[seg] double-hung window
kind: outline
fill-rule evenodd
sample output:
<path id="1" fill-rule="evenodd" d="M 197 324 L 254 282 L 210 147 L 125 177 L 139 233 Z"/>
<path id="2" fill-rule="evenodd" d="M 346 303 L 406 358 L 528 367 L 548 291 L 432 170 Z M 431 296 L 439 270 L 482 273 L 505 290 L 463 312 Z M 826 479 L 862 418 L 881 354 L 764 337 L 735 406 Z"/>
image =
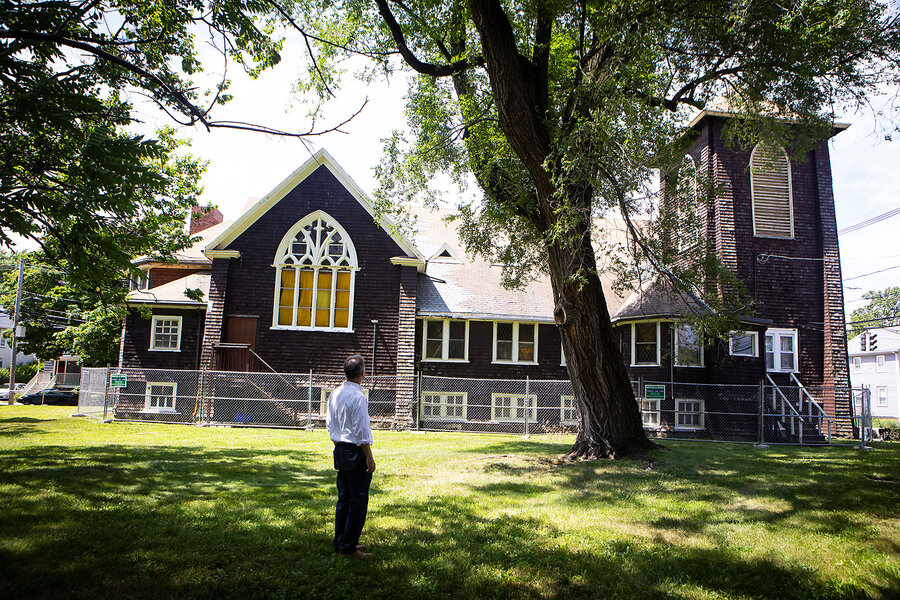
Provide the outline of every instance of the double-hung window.
<path id="1" fill-rule="evenodd" d="M 646 428 L 658 428 L 660 425 L 660 399 L 638 398 L 643 426 Z"/>
<path id="2" fill-rule="evenodd" d="M 561 395 L 561 404 L 560 425 L 577 425 L 577 413 L 575 399 L 574 395 Z"/>
<path id="3" fill-rule="evenodd" d="M 466 416 L 466 404 L 467 394 L 458 392 L 423 392 L 422 397 L 422 419 L 429 419 L 460 420 L 465 420 Z"/>
<path id="4" fill-rule="evenodd" d="M 536 422 L 537 418 L 537 396 L 532 394 L 528 395 L 527 397 L 523 394 L 502 394 L 492 393 L 492 420 L 500 422 L 507 421 L 513 421 L 518 422 L 526 420 L 526 410 L 528 422 Z"/>
<path id="5" fill-rule="evenodd" d="M 881 354 L 876 356 L 876 372 L 880 373 L 884 373 L 886 370 L 885 359 L 885 355 Z"/>
<path id="6" fill-rule="evenodd" d="M 778 372 L 799 372 L 797 354 L 797 329 L 767 329 L 765 336 L 765 355 L 767 371 Z"/>
<path id="7" fill-rule="evenodd" d="M 279 329 L 352 331 L 353 295 L 358 262 L 354 246 L 347 233 L 336 220 L 323 211 L 315 211 L 298 222 L 283 238 L 275 258 L 276 277 L 273 327 Z"/>
<path id="8" fill-rule="evenodd" d="M 660 365 L 660 326 L 659 322 L 642 322 L 632 324 L 632 366 L 647 365 Z"/>
<path id="9" fill-rule="evenodd" d="M 877 406 L 881 408 L 887 407 L 888 405 L 887 387 L 877 387 L 876 392 Z"/>
<path id="10" fill-rule="evenodd" d="M 146 382 L 145 411 L 154 412 L 174 412 L 176 404 L 176 396 L 177 384 L 174 382 Z"/>
<path id="11" fill-rule="evenodd" d="M 758 349 L 757 332 L 746 331 L 744 332 L 731 332 L 729 340 L 730 355 L 734 356 L 753 357 L 758 357 Z"/>
<path id="12" fill-rule="evenodd" d="M 691 325 L 684 323 L 678 323 L 675 327 L 675 362 L 676 366 L 695 367 L 703 366 L 703 348 L 702 339 L 699 333 Z"/>
<path id="13" fill-rule="evenodd" d="M 690 429 L 695 430 L 704 428 L 704 404 L 703 400 L 693 399 L 676 399 L 676 429 Z"/>
<path id="14" fill-rule="evenodd" d="M 156 315 L 152 317 L 151 326 L 151 331 L 150 350 L 157 351 L 161 351 L 180 352 L 180 344 L 182 321 L 182 316 L 168 316 Z"/>
<path id="15" fill-rule="evenodd" d="M 538 327 L 536 323 L 502 322 L 494 322 L 494 337 L 493 362 L 506 362 L 535 364 L 537 360 Z"/>
<path id="16" fill-rule="evenodd" d="M 857 356 L 852 358 L 852 365 L 853 373 L 858 374 L 862 373 L 862 358 Z"/>
<path id="17" fill-rule="evenodd" d="M 423 324 L 423 361 L 465 361 L 469 358 L 467 354 L 468 344 L 468 321 L 452 320 L 424 319 Z"/>

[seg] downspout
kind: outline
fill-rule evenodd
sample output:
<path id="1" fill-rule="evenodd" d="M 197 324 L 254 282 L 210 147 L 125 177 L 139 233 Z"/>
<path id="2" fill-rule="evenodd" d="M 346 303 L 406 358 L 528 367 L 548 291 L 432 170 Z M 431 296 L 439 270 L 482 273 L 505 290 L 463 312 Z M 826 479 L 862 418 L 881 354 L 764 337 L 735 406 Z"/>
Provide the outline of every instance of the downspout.
<path id="1" fill-rule="evenodd" d="M 377 329 L 377 325 L 379 321 L 376 319 L 372 319 L 371 322 L 373 325 L 373 336 L 371 357 L 371 372 L 370 376 L 374 378 L 376 374 L 376 351 Z"/>

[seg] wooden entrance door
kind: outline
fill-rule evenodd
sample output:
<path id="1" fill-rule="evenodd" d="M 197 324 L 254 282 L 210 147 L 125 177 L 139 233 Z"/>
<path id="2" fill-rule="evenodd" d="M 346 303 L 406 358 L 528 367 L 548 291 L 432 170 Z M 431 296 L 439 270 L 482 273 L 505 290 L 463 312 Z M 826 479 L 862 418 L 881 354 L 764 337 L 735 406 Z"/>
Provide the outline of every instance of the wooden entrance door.
<path id="1" fill-rule="evenodd" d="M 253 371 L 257 370 L 257 361 L 252 353 L 256 351 L 257 347 L 258 329 L 258 316 L 246 315 L 226 315 L 225 344 L 234 344 L 247 345 L 252 352 L 249 355 L 249 362 L 243 369 Z"/>

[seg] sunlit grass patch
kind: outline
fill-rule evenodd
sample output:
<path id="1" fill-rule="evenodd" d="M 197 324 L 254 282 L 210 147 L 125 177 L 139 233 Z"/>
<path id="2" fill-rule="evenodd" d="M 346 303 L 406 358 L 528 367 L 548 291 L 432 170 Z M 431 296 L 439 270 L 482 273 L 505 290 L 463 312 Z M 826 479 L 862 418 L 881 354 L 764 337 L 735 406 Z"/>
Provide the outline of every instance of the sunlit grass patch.
<path id="1" fill-rule="evenodd" d="M 748 446 L 665 441 L 652 471 L 628 460 L 554 465 L 573 439 L 433 433 L 375 432 L 376 471 L 364 540 L 376 554 L 370 562 L 348 561 L 331 553 L 334 486 L 330 441 L 323 431 L 191 427 L 122 423 L 100 425 L 93 420 L 67 418 L 67 407 L 0 407 L 0 578 L 1 598 L 522 598 L 890 598 L 900 596 L 900 505 L 892 479 L 900 479 L 900 443 L 877 443 L 875 450 L 774 448 L 765 451 Z"/>

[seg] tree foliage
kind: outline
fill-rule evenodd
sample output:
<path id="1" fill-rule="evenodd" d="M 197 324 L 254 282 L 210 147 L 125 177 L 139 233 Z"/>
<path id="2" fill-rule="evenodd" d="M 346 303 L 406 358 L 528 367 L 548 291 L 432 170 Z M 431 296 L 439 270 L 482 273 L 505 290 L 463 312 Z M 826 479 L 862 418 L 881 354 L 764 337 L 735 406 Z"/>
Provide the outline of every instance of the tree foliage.
<path id="1" fill-rule="evenodd" d="M 40 360 L 55 359 L 64 354 L 77 354 L 86 366 L 115 365 L 118 359 L 119 341 L 124 313 L 123 303 L 127 289 L 122 272 L 112 272 L 100 286 L 85 286 L 69 277 L 66 264 L 57 260 L 51 261 L 41 252 L 31 252 L 19 256 L 3 258 L 0 285 L 0 305 L 14 307 L 18 282 L 18 258 L 24 258 L 26 264 L 23 276 L 22 297 L 19 317 L 26 330 L 25 336 L 18 339 L 18 350 L 24 353 L 36 355 Z"/>
<path id="2" fill-rule="evenodd" d="M 198 181 L 204 167 L 191 157 L 179 157 L 171 130 L 149 140 L 129 132 L 138 122 L 133 103 L 137 99 L 147 99 L 180 123 L 240 128 L 244 125 L 212 121 L 210 110 L 228 99 L 226 78 L 204 85 L 201 42 L 207 41 L 224 56 L 255 72 L 278 62 L 280 41 L 269 36 L 258 16 L 269 4 L 261 0 L 82 0 L 11 0 L 0 5 L 0 140 L 0 245 L 12 246 L 15 234 L 39 242 L 48 258 L 61 261 L 75 279 L 100 284 L 110 273 L 125 270 L 135 255 L 154 253 L 167 257 L 189 241 L 180 228 L 199 191 Z"/>
<path id="3" fill-rule="evenodd" d="M 900 326 L 900 285 L 879 290 L 867 291 L 862 297 L 869 301 L 867 305 L 852 312 L 851 317 L 851 330 L 848 337 L 854 337 L 867 328 L 880 327 Z"/>
<path id="4" fill-rule="evenodd" d="M 612 456 L 647 447 L 631 390 L 611 328 L 598 273 L 611 267 L 605 256 L 618 250 L 608 246 L 598 262 L 594 239 L 605 245 L 608 236 L 595 217 L 616 215 L 630 233 L 628 247 L 638 249 L 624 270 L 641 279 L 660 272 L 678 290 L 693 297 L 706 290 L 721 298 L 723 272 L 701 243 L 692 261 L 670 250 L 663 233 L 678 224 L 644 228 L 636 217 L 666 216 L 650 183 L 656 170 L 676 174 L 691 136 L 683 135 L 691 113 L 723 97 L 737 118 L 730 134 L 735 144 L 763 138 L 779 139 L 800 153 L 829 129 L 835 108 L 864 102 L 879 84 L 897 82 L 900 47 L 896 14 L 883 4 L 859 0 L 740 1 L 668 0 L 565 1 L 553 0 L 427 0 L 408 2 L 396 0 L 293 0 L 282 5 L 291 13 L 291 25 L 318 50 L 304 82 L 324 98 L 335 92 L 341 76 L 340 61 L 351 54 L 372 59 L 365 77 L 402 68 L 412 72 L 407 107 L 409 136 L 399 131 L 390 139 L 380 172 L 382 209 L 397 199 L 422 196 L 435 172 L 448 173 L 463 186 L 473 177 L 484 197 L 459 209 L 460 232 L 468 247 L 506 264 L 509 281 L 522 281 L 537 268 L 549 273 L 557 303 L 555 311 L 582 421 L 573 457 Z"/>

